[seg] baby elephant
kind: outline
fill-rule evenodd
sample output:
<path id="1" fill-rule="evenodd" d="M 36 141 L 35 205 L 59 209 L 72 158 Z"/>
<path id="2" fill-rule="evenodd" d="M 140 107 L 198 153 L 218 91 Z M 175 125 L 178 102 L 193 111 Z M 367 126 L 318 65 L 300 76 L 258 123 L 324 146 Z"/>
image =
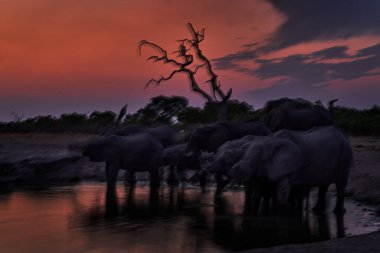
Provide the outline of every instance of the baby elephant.
<path id="1" fill-rule="evenodd" d="M 106 162 L 107 191 L 114 191 L 118 173 L 120 169 L 126 170 L 128 174 L 133 176 L 135 172 L 144 171 L 149 171 L 150 177 L 150 182 L 151 186 L 159 186 L 160 182 L 159 173 L 159 161 L 162 150 L 162 146 L 152 135 L 143 133 L 129 136 L 112 136 L 104 137 L 91 141 L 86 147 L 82 155 L 89 157 L 90 161 L 99 162 Z"/>
<path id="2" fill-rule="evenodd" d="M 179 182 L 178 175 L 179 173 L 182 180 L 185 178 L 184 174 L 186 169 L 199 170 L 200 165 L 199 164 L 199 160 L 198 155 L 194 153 L 190 156 L 185 156 L 187 146 L 186 142 L 185 144 L 181 144 L 173 145 L 169 147 L 164 149 L 161 156 L 161 165 L 165 166 L 169 166 L 170 173 L 166 183 L 170 185 L 177 185 Z"/>
<path id="3" fill-rule="evenodd" d="M 215 174 L 215 178 L 217 183 L 217 192 L 219 192 L 229 183 L 229 179 L 223 180 L 224 175 L 228 178 L 229 171 L 233 165 L 239 161 L 243 156 L 247 148 L 254 139 L 266 138 L 262 136 L 258 136 L 248 135 L 240 139 L 228 141 L 218 148 L 217 152 L 206 160 L 202 162 L 202 166 L 207 174 Z"/>

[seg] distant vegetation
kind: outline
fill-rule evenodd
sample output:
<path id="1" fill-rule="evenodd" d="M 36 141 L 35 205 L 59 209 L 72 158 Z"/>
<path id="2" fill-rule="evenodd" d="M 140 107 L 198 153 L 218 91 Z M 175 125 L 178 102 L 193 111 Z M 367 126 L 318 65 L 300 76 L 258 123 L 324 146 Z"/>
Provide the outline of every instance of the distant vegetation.
<path id="1" fill-rule="evenodd" d="M 209 123 L 217 120 L 217 116 L 211 105 L 207 102 L 202 108 L 189 106 L 188 101 L 185 97 L 177 96 L 165 97 L 167 96 L 158 96 L 152 98 L 148 104 L 133 114 L 127 114 L 121 125 L 136 124 L 152 125 L 163 124 L 171 124 L 177 126 L 182 129 L 188 129 L 195 125 Z M 23 120 L 17 120 L 5 123 L 0 123 L 0 132 L 74 132 L 98 134 L 104 133 L 112 127 L 115 123 L 117 113 L 110 111 L 95 111 L 88 115 L 76 113 L 67 114 L 63 114 L 59 117 L 49 116 L 40 116 Z M 357 109 L 338 106 L 333 109 L 333 113 L 336 125 L 352 135 L 375 135 L 380 136 L 380 106 L 375 106 L 369 109 L 358 110 Z M 236 100 L 229 100 L 227 106 L 227 121 L 246 121 L 259 120 L 262 115 L 261 109 L 255 109 L 250 104 Z"/>
<path id="2" fill-rule="evenodd" d="M 350 134 L 355 135 L 373 135 L 380 136 L 380 106 L 374 106 L 369 109 L 358 110 L 360 109 L 342 107 L 338 105 L 333 111 L 334 118 L 337 126 L 343 129 Z"/>

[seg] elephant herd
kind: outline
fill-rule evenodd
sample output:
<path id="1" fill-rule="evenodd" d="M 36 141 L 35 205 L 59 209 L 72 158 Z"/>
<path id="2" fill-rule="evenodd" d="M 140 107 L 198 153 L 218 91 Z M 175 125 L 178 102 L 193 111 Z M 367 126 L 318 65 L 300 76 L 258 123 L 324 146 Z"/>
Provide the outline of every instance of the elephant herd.
<path id="1" fill-rule="evenodd" d="M 298 204 L 309 192 L 312 187 L 319 187 L 318 200 L 314 208 L 315 211 L 324 211 L 326 207 L 326 191 L 331 184 L 336 184 L 337 198 L 334 212 L 344 212 L 344 195 L 352 160 L 352 150 L 348 139 L 342 131 L 334 126 L 330 112 L 323 107 L 302 99 L 283 98 L 278 100 L 269 101 L 263 109 L 264 115 L 260 121 L 252 122 L 217 122 L 194 129 L 186 142 L 178 143 L 178 132 L 170 126 L 142 127 L 128 127 L 109 136 L 103 136 L 91 141 L 86 145 L 83 155 L 96 162 L 106 162 L 107 192 L 114 192 L 118 173 L 120 169 L 126 170 L 126 179 L 131 184 L 136 183 L 135 172 L 149 171 L 151 187 L 159 186 L 162 179 L 162 169 L 169 166 L 168 184 L 176 184 L 181 180 L 185 180 L 185 171 L 189 169 L 197 170 L 196 175 L 202 187 L 206 185 L 208 174 L 214 174 L 217 185 L 217 192 L 221 192 L 226 185 L 243 183 L 245 187 L 246 205 L 251 207 L 253 211 L 257 212 L 262 202 L 280 208 L 287 208 Z"/>

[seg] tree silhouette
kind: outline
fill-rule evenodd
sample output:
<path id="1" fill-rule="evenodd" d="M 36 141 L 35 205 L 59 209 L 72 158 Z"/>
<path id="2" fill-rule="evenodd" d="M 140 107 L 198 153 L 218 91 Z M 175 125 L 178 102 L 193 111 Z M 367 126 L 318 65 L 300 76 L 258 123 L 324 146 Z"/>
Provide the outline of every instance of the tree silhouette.
<path id="1" fill-rule="evenodd" d="M 152 84 L 160 85 L 163 81 L 167 81 L 174 77 L 178 73 L 185 73 L 191 85 L 192 91 L 198 93 L 208 101 L 213 106 L 219 120 L 226 120 L 227 102 L 230 98 L 232 93 L 232 89 L 229 89 L 227 93 L 224 93 L 219 82 L 218 77 L 214 71 L 211 62 L 203 53 L 200 47 L 200 43 L 204 41 L 205 37 L 205 28 L 200 31 L 196 31 L 191 23 L 188 23 L 187 26 L 189 30 L 191 38 L 187 38 L 178 40 L 178 50 L 173 53 L 177 54 L 176 59 L 169 57 L 167 51 L 157 44 L 144 40 L 140 41 L 138 49 L 141 55 L 142 47 L 147 46 L 152 47 L 160 54 L 151 56 L 146 60 L 151 60 L 154 62 L 160 62 L 173 65 L 176 68 L 166 77 L 162 76 L 158 79 L 152 79 L 146 84 L 145 88 L 149 87 Z M 211 87 L 210 92 L 207 92 L 200 87 L 195 77 L 200 68 L 205 68 L 206 72 L 210 79 L 207 81 Z M 198 65 L 194 64 L 194 56 L 202 63 Z"/>

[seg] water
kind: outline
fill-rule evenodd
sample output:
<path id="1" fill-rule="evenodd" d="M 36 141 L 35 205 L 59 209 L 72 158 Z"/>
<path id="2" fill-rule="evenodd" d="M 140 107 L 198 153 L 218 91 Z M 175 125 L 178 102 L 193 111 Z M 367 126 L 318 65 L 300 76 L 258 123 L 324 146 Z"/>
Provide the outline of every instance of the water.
<path id="1" fill-rule="evenodd" d="M 243 215 L 244 194 L 242 190 L 230 190 L 215 198 L 213 188 L 203 194 L 198 187 L 173 188 L 164 187 L 152 192 L 149 187 L 141 185 L 132 190 L 118 184 L 116 200 L 105 197 L 105 183 L 86 183 L 75 186 L 59 187 L 42 190 L 15 191 L 0 194 L 0 252 L 50 252 L 134 252 L 138 253 L 159 252 L 226 252 L 284 244 L 309 242 L 325 240 L 338 236 L 360 234 L 379 230 L 380 220 L 370 208 L 346 201 L 347 215 L 337 218 L 330 210 L 325 216 L 316 216 L 306 211 L 302 217 L 280 217 L 264 215 L 254 216 Z"/>

